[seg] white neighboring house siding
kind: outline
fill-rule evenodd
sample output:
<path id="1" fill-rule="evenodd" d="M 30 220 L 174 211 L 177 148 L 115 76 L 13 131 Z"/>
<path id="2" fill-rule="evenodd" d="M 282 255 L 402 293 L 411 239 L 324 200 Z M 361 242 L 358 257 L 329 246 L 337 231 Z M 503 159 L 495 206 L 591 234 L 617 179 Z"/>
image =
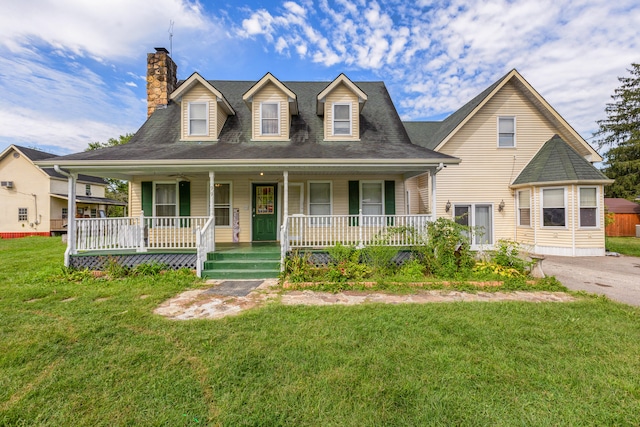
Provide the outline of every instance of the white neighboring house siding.
<path id="1" fill-rule="evenodd" d="M 289 140 L 290 119 L 289 104 L 287 95 L 280 90 L 275 84 L 269 82 L 262 87 L 253 97 L 252 106 L 252 115 L 253 119 L 252 126 L 252 139 L 256 140 L 285 141 Z M 261 135 L 261 102 L 275 103 L 279 103 L 279 135 Z"/>
<path id="2" fill-rule="evenodd" d="M 515 201 L 509 186 L 545 142 L 558 132 L 518 90 L 511 83 L 507 84 L 489 100 L 439 151 L 462 159 L 461 163 L 454 168 L 448 168 L 437 174 L 438 196 L 437 216 L 453 217 L 453 207 L 449 212 L 445 212 L 445 205 L 449 200 L 453 205 L 471 203 L 482 204 L 491 203 L 495 206 L 493 210 L 494 232 L 494 243 L 501 239 L 515 239 L 516 208 Z M 497 148 L 497 120 L 498 116 L 516 117 L 516 148 Z M 505 208 L 503 212 L 498 212 L 498 204 L 504 200 Z"/>
<path id="3" fill-rule="evenodd" d="M 21 154 L 17 159 L 12 155 L 17 151 L 12 151 L 0 161 L 0 181 L 13 181 L 14 189 L 0 188 L 0 232 L 16 232 L 20 233 L 41 232 L 50 232 L 50 212 L 49 177 Z M 27 208 L 28 221 L 18 221 L 18 208 Z M 38 205 L 36 218 L 35 201 L 36 199 Z M 35 200 L 32 194 L 36 196 Z"/>

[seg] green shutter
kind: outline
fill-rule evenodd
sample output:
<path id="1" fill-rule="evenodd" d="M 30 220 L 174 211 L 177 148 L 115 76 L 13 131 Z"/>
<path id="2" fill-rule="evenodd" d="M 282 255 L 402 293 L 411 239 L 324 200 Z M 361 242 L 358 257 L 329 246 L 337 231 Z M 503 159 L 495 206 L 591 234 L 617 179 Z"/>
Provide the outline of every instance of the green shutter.
<path id="1" fill-rule="evenodd" d="M 153 182 L 141 182 L 141 200 L 142 210 L 145 217 L 149 217 L 153 216 Z"/>
<path id="2" fill-rule="evenodd" d="M 179 216 L 190 217 L 190 182 L 186 181 L 180 181 L 179 184 Z M 191 225 L 188 224 L 189 220 L 180 220 L 181 227 L 187 227 Z"/>
<path id="3" fill-rule="evenodd" d="M 395 200 L 395 181 L 385 181 L 384 186 L 385 184 L 384 192 L 385 190 L 385 215 L 396 215 Z M 388 225 L 394 225 L 393 219 L 392 218 L 388 219 Z"/>
<path id="4" fill-rule="evenodd" d="M 360 206 L 359 195 L 359 181 L 349 181 L 348 184 L 349 196 L 348 194 L 349 200 L 349 215 L 358 215 Z M 358 219 L 351 219 L 349 225 L 354 226 L 358 226 Z"/>

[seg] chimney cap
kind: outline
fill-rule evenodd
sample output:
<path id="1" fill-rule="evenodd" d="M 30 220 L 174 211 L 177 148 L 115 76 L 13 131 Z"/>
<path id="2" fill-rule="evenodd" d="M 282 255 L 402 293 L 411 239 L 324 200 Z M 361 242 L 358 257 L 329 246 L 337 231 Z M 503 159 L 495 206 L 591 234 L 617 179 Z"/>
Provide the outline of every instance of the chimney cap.
<path id="1" fill-rule="evenodd" d="M 162 47 L 157 47 L 155 48 L 156 52 L 160 52 L 167 53 L 168 55 L 169 51 L 166 48 Z"/>

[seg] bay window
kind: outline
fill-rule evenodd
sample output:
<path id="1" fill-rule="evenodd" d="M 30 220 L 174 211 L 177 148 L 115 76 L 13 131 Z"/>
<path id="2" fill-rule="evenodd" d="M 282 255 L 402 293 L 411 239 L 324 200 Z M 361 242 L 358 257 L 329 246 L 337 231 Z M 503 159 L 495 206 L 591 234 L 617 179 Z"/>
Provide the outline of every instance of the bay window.
<path id="1" fill-rule="evenodd" d="M 579 227 L 598 227 L 598 196 L 596 187 L 579 187 L 579 199 L 580 213 L 579 218 L 580 222 Z"/>

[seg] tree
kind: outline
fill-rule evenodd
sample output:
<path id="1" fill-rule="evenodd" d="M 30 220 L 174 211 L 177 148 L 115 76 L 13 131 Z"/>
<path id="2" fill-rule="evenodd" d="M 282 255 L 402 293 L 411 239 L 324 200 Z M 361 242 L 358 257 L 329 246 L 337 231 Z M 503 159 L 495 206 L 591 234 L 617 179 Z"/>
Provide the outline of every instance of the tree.
<path id="1" fill-rule="evenodd" d="M 105 178 L 107 184 L 107 188 L 105 192 L 106 197 L 124 202 L 128 202 L 128 182 L 119 179 Z M 118 136 L 118 139 L 110 138 L 106 143 L 100 142 L 91 142 L 85 151 L 91 151 L 116 146 L 123 145 L 129 142 L 133 135 L 132 133 Z M 123 216 L 124 211 L 122 206 L 107 206 L 107 216 Z"/>
<path id="2" fill-rule="evenodd" d="M 607 187 L 605 192 L 607 197 L 619 197 L 632 200 L 640 196 L 640 63 L 633 63 L 632 68 L 628 70 L 632 76 L 618 78 L 621 84 L 611 97 L 614 102 L 607 104 L 605 111 L 607 118 L 598 121 L 599 129 L 594 135 L 597 139 L 599 148 L 610 147 L 605 154 L 605 165 L 603 172 L 610 178 L 615 180 L 614 184 Z"/>

